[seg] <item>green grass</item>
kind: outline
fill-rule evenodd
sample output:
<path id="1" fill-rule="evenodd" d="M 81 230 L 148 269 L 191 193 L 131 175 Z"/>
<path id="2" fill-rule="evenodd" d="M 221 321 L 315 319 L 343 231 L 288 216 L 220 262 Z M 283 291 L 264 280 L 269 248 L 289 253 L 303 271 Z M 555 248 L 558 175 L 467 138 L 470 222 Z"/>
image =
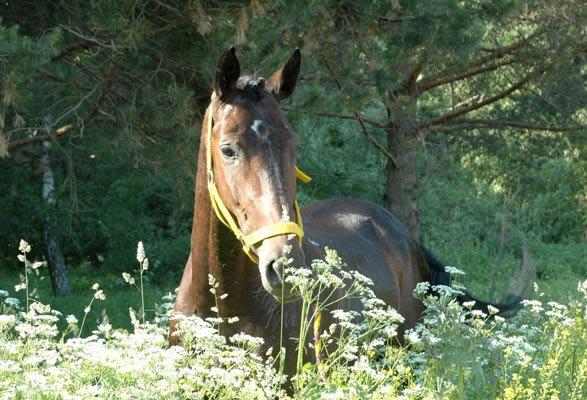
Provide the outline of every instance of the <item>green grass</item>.
<path id="1" fill-rule="evenodd" d="M 106 296 L 106 301 L 95 301 L 87 317 L 82 336 L 86 336 L 92 332 L 102 320 L 105 311 L 111 324 L 121 329 L 130 330 L 132 325 L 129 316 L 129 306 L 138 311 L 141 307 L 141 297 L 139 291 L 125 282 L 120 274 L 104 271 L 85 264 L 77 267 L 68 269 L 68 274 L 73 293 L 71 297 L 54 296 L 48 269 L 44 267 L 39 269 L 40 277 L 31 277 L 31 290 L 37 287 L 40 301 L 49 304 L 66 315 L 74 314 L 81 322 L 84 313 L 84 309 L 93 297 L 94 292 L 91 288 L 94 283 L 98 283 Z M 147 271 L 144 284 L 146 317 L 152 320 L 156 303 L 161 303 L 161 297 L 169 292 L 173 292 L 175 287 L 161 287 L 150 281 L 148 271 Z M 20 283 L 20 275 L 23 271 L 9 270 L 0 267 L 0 275 L 1 289 L 14 291 L 14 286 Z M 24 291 L 20 291 L 14 295 L 24 304 Z M 66 322 L 60 321 L 60 329 L 64 328 Z M 132 274 L 134 266 L 127 271 Z M 138 271 L 133 274 L 138 279 Z"/>

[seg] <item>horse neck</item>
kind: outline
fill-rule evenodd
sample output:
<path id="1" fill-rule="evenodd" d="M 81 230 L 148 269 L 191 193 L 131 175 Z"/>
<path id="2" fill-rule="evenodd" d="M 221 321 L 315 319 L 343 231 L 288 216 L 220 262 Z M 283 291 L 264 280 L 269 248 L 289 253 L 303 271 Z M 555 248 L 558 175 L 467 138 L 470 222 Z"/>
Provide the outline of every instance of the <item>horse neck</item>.
<path id="1" fill-rule="evenodd" d="M 256 273 L 257 267 L 248 258 L 241 249 L 241 245 L 232 232 L 221 223 L 214 212 L 207 187 L 208 179 L 206 165 L 207 141 L 207 120 L 209 116 L 211 107 L 209 107 L 204 120 L 200 142 L 196 180 L 195 205 L 191 240 L 192 280 L 193 288 L 196 298 L 195 309 L 200 314 L 210 314 L 210 308 L 216 304 L 215 300 L 209 289 L 208 274 L 212 275 L 217 281 L 219 285 L 215 295 L 229 294 L 225 300 L 217 300 L 220 316 L 232 316 L 241 315 L 249 309 L 250 303 L 255 296 L 251 295 L 262 287 Z"/>

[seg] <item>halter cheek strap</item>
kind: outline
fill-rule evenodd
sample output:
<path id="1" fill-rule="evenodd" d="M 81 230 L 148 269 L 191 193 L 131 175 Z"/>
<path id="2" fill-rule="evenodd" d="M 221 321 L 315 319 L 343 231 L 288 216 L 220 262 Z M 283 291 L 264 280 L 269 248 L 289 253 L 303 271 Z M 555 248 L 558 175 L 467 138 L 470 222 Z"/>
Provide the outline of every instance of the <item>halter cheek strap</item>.
<path id="1" fill-rule="evenodd" d="M 208 189 L 212 205 L 216 215 L 221 222 L 230 229 L 243 246 L 243 250 L 254 263 L 259 263 L 258 257 L 252 251 L 252 246 L 268 238 L 277 236 L 293 234 L 297 236 L 300 244 L 304 235 L 302 219 L 297 199 L 294 202 L 294 208 L 296 216 L 296 222 L 280 222 L 263 227 L 253 232 L 248 235 L 244 235 L 240 229 L 235 219 L 224 203 L 218 191 L 215 181 L 212 162 L 212 151 L 211 142 L 213 122 L 211 109 L 208 116 L 207 133 L 207 156 L 206 163 L 208 179 Z M 296 177 L 304 183 L 308 182 L 312 179 L 296 167 L 295 168 Z"/>

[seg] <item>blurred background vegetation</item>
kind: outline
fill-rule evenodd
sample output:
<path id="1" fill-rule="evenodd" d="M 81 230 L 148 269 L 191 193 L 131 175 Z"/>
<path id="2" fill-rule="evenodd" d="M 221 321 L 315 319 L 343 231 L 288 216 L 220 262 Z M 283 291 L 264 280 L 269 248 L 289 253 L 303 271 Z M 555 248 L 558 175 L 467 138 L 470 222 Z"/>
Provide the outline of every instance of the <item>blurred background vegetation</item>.
<path id="1" fill-rule="evenodd" d="M 193 190 L 202 117 L 208 102 L 218 56 L 234 44 L 243 69 L 265 77 L 281 65 L 296 47 L 302 50 L 302 72 L 296 95 L 283 105 L 288 118 L 303 140 L 297 164 L 314 179 L 309 185 L 298 185 L 301 204 L 339 195 L 366 198 L 390 208 L 443 262 L 467 270 L 467 282 L 480 297 L 499 298 L 490 285 L 497 279 L 504 290 L 520 263 L 522 237 L 527 237 L 540 283 L 561 297 L 587 274 L 587 227 L 586 64 L 587 10 L 579 0 L 482 0 L 467 2 L 453 0 L 291 1 L 117 0 L 65 1 L 4 0 L 0 7 L 0 287 L 12 285 L 22 265 L 15 259 L 21 237 L 33 245 L 33 257 L 40 260 L 46 256 L 48 237 L 58 240 L 72 292 L 77 296 L 95 280 L 106 280 L 117 292 L 122 280 L 120 273 L 137 267 L 134 248 L 141 239 L 151 260 L 149 282 L 161 293 L 177 286 L 188 255 L 193 209 Z M 54 194 L 54 203 L 41 188 Z"/>

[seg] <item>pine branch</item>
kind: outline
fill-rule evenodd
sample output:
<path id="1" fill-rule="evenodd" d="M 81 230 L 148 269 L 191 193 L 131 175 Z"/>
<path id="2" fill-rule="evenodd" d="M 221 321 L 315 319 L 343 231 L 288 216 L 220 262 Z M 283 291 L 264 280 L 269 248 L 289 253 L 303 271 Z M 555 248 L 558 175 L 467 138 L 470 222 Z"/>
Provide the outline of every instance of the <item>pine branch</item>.
<path id="1" fill-rule="evenodd" d="M 43 75 L 49 78 L 58 82 L 73 86 L 79 89 L 86 90 L 92 90 L 93 88 L 89 86 L 83 85 L 82 83 L 76 82 L 70 82 L 63 78 L 49 71 L 44 69 L 40 69 L 38 72 L 42 75 Z"/>
<path id="2" fill-rule="evenodd" d="M 431 126 L 449 122 L 462 115 L 478 109 L 498 101 L 506 97 L 510 94 L 524 86 L 531 79 L 549 69 L 551 65 L 532 72 L 531 72 L 519 81 L 500 93 L 487 99 L 456 111 L 443 115 L 422 123 L 418 125 L 418 129 L 423 129 Z"/>
<path id="3" fill-rule="evenodd" d="M 57 129 L 54 135 L 49 134 L 34 136 L 27 138 L 14 142 L 8 144 L 8 150 L 9 152 L 14 150 L 34 143 L 38 143 L 46 141 L 58 137 L 62 136 L 72 131 L 77 126 L 74 124 L 68 124 Z"/>
<path id="4" fill-rule="evenodd" d="M 450 77 L 444 77 L 440 74 L 433 75 L 423 79 L 417 83 L 421 92 L 425 91 L 438 86 L 497 69 L 505 65 L 512 64 L 515 60 L 511 58 L 486 66 L 484 65 L 496 59 L 504 57 L 513 53 L 527 45 L 529 41 L 543 33 L 546 29 L 540 29 L 527 37 L 509 46 L 496 49 L 482 49 L 485 51 L 491 52 L 491 54 L 481 57 L 471 62 L 467 70 L 461 72 Z"/>
<path id="5" fill-rule="evenodd" d="M 561 127 L 553 126 L 545 126 L 506 120 L 484 119 L 456 119 L 451 121 L 451 125 L 432 125 L 427 128 L 431 130 L 442 131 L 448 131 L 470 129 L 487 129 L 512 127 L 522 129 L 541 131 L 564 132 L 578 130 L 587 130 L 587 125 L 582 125 Z"/>
<path id="6" fill-rule="evenodd" d="M 471 63 L 471 66 L 474 67 L 480 66 L 488 62 L 512 53 L 522 48 L 528 44 L 531 40 L 545 32 L 546 31 L 545 27 L 540 29 L 538 29 L 530 35 L 511 45 L 495 49 L 483 49 L 484 51 L 492 53 L 486 56 L 481 57 Z"/>
<path id="7" fill-rule="evenodd" d="M 82 127 L 95 117 L 104 101 L 108 92 L 111 88 L 114 80 L 118 72 L 123 59 L 127 55 L 124 51 L 116 60 L 115 64 L 107 77 L 101 92 L 100 96 L 92 109 L 86 115 L 83 120 L 79 121 L 74 124 L 68 124 L 56 129 L 55 134 L 49 134 L 34 136 L 7 144 L 8 152 L 30 144 L 37 143 L 60 137 L 72 131 L 78 127 Z M 61 115 L 53 124 L 57 124 L 67 116 L 76 111 L 85 101 L 89 99 L 98 88 L 98 86 L 96 86 L 77 103 L 77 105 L 71 108 Z"/>
<path id="8" fill-rule="evenodd" d="M 382 144 L 378 142 L 376 138 L 370 134 L 366 127 L 363 119 L 358 112 L 354 111 L 353 113 L 355 118 L 359 123 L 361 127 L 363 132 L 369 141 L 387 157 L 391 162 L 394 168 L 399 169 L 399 165 L 394 157 Z M 346 94 L 342 85 L 331 66 L 326 55 L 323 56 L 325 64 L 331 75 L 335 83 L 342 95 L 345 102 L 348 102 L 348 97 Z"/>
<path id="9" fill-rule="evenodd" d="M 437 79 L 438 80 L 432 80 L 429 78 L 425 78 L 418 82 L 417 83 L 418 92 L 423 93 L 433 88 L 457 81 L 481 74 L 487 72 L 493 71 L 507 65 L 511 64 L 516 60 L 512 59 L 506 59 L 497 63 L 473 69 L 471 69 L 455 75 Z"/>
<path id="10" fill-rule="evenodd" d="M 346 114 L 330 112 L 322 112 L 300 111 L 302 112 L 311 115 L 319 116 L 336 118 L 348 120 L 357 120 L 357 116 L 353 114 Z M 361 116 L 361 120 L 365 123 L 369 124 L 382 129 L 387 129 L 386 125 L 380 122 L 362 117 Z"/>

